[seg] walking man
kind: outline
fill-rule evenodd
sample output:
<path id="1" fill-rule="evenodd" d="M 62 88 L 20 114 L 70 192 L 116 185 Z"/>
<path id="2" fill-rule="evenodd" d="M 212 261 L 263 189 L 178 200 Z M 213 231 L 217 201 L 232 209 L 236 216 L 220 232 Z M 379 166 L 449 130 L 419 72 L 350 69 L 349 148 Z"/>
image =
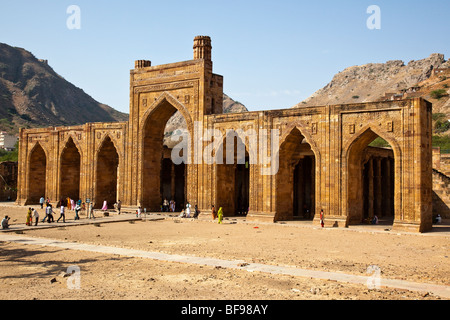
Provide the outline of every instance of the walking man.
<path id="1" fill-rule="evenodd" d="M 60 216 L 57 221 L 57 224 L 62 217 L 63 219 L 63 223 L 65 223 L 65 209 L 64 205 L 61 205 L 60 210 Z"/>

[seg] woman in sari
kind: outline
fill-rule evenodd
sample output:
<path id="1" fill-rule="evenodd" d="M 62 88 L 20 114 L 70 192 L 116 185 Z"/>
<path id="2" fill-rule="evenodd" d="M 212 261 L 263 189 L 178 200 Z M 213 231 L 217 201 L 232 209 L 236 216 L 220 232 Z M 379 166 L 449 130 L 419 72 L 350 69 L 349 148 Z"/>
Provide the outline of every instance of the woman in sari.
<path id="1" fill-rule="evenodd" d="M 220 207 L 218 213 L 218 223 L 221 224 L 222 224 L 223 216 L 223 211 L 222 207 Z"/>
<path id="2" fill-rule="evenodd" d="M 27 214 L 26 220 L 26 224 L 27 226 L 31 226 L 32 224 L 32 208 L 29 208 Z"/>
<path id="3" fill-rule="evenodd" d="M 102 211 L 103 210 L 104 211 L 108 210 L 107 203 L 106 199 L 103 203 Z"/>

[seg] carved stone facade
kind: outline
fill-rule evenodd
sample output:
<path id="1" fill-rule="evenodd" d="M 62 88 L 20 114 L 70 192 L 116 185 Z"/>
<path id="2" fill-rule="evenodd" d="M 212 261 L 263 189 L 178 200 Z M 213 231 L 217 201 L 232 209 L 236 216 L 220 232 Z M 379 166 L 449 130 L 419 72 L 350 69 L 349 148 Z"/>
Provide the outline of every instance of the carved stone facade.
<path id="1" fill-rule="evenodd" d="M 222 114 L 223 76 L 214 74 L 211 58 L 211 42 L 209 37 L 196 37 L 194 41 L 194 60 L 152 67 L 150 61 L 138 60 L 130 75 L 130 117 L 127 123 L 90 123 L 83 126 L 20 130 L 18 204 L 35 203 L 43 194 L 54 202 L 64 197 L 91 199 L 99 206 L 103 200 L 120 199 L 124 206 L 134 207 L 141 206 L 149 211 L 159 211 L 163 199 L 167 194 L 199 207 L 202 212 L 209 212 L 212 204 L 224 208 L 226 217 L 245 212 L 249 220 L 272 221 L 289 220 L 301 217 L 312 219 L 317 225 L 320 210 L 324 210 L 326 226 L 348 226 L 374 214 L 393 215 L 393 228 L 420 232 L 430 230 L 432 223 L 432 200 L 431 104 L 421 99 L 342 105 L 336 105 L 231 114 Z M 232 164 L 204 163 L 201 152 L 187 153 L 188 163 L 174 165 L 167 161 L 171 150 L 165 150 L 163 143 L 165 124 L 177 110 L 182 114 L 187 124 L 190 150 L 205 150 L 212 143 L 204 138 L 204 132 L 215 128 L 225 138 L 231 129 L 236 133 L 236 140 L 246 144 L 245 158 Z M 368 145 L 377 137 L 384 138 L 393 149 L 388 152 L 374 150 Z M 263 164 L 262 155 L 273 156 L 272 151 L 279 161 L 279 169 L 272 174 L 267 173 L 274 161 Z M 249 143 L 254 137 L 257 142 L 257 149 L 264 152 L 254 152 Z M 277 142 L 272 135 L 264 136 L 265 130 L 278 133 Z"/>

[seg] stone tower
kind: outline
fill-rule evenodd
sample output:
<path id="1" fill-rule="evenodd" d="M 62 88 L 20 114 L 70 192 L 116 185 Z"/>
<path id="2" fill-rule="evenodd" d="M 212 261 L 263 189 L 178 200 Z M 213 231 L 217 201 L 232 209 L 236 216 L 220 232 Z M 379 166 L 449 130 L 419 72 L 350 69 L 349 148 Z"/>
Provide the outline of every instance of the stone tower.
<path id="1" fill-rule="evenodd" d="M 196 60 L 201 59 L 210 61 L 211 59 L 211 53 L 212 49 L 211 42 L 211 38 L 208 36 L 196 36 L 194 39 L 194 60 Z"/>

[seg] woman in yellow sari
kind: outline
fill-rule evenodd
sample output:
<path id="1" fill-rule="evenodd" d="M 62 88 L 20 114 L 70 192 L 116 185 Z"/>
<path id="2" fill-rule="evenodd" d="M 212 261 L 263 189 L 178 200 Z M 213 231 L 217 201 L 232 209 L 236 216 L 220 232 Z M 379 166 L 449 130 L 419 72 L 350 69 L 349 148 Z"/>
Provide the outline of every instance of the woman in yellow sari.
<path id="1" fill-rule="evenodd" d="M 221 224 L 222 224 L 223 216 L 223 209 L 221 206 L 218 211 L 218 223 Z"/>

